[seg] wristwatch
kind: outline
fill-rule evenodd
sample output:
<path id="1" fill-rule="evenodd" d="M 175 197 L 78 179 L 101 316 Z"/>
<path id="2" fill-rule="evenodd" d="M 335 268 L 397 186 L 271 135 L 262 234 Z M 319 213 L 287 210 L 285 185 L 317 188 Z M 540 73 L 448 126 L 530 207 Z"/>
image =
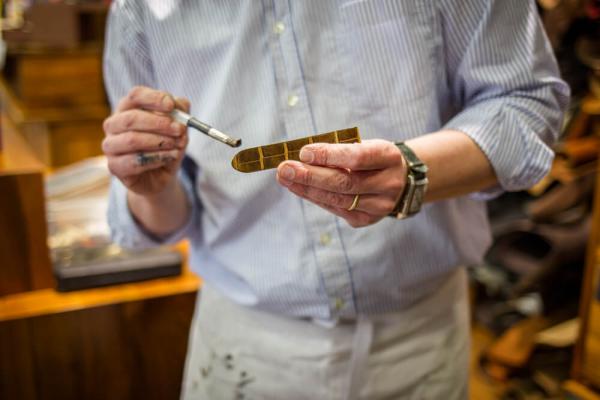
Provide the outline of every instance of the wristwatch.
<path id="1" fill-rule="evenodd" d="M 407 177 L 404 189 L 392 212 L 388 216 L 401 219 L 409 217 L 420 211 L 428 184 L 427 174 L 428 168 L 404 142 L 395 142 L 395 144 L 401 152 L 407 164 Z"/>

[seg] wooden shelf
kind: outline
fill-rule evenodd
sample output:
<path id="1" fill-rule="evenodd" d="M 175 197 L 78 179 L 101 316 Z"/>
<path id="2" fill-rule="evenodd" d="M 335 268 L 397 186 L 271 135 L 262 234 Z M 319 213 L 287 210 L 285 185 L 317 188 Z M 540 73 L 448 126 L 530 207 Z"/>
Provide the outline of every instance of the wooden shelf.
<path id="1" fill-rule="evenodd" d="M 101 54 L 103 50 L 103 43 L 87 43 L 73 48 L 65 47 L 50 47 L 45 45 L 33 43 L 9 43 L 7 45 L 7 52 L 14 55 L 54 55 L 67 56 L 75 54 Z"/>
<path id="2" fill-rule="evenodd" d="M 180 276 L 112 286 L 62 293 L 52 289 L 47 289 L 27 292 L 0 297 L 0 322 L 66 312 L 121 303 L 136 301 L 194 292 L 201 287 L 201 279 L 186 267 Z"/>

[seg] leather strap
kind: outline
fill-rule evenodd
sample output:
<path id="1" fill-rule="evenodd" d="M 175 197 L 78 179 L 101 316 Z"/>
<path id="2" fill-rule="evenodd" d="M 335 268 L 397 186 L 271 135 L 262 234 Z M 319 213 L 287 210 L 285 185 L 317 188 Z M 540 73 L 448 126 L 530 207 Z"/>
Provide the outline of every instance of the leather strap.
<path id="1" fill-rule="evenodd" d="M 279 143 L 256 147 L 243 150 L 236 154 L 232 160 L 232 164 L 233 168 L 241 172 L 247 173 L 265 170 L 275 168 L 282 162 L 288 160 L 295 160 L 299 161 L 299 154 L 302 147 L 308 144 L 317 143 L 356 143 L 361 142 L 358 128 L 354 127 L 352 128 L 344 129 Z"/>
<path id="2" fill-rule="evenodd" d="M 428 168 L 404 142 L 396 142 L 395 144 L 401 152 L 407 164 L 407 177 L 405 186 L 403 192 L 389 216 L 400 219 L 408 217 L 415 214 L 420 210 L 424 194 L 428 184 L 427 175 Z"/>

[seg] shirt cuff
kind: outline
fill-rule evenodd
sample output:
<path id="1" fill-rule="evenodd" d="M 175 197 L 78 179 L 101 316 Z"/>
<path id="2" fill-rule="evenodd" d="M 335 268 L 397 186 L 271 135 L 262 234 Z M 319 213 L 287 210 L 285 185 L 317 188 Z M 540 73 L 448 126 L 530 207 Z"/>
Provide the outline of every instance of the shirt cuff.
<path id="1" fill-rule="evenodd" d="M 501 101 L 491 101 L 472 106 L 457 115 L 445 125 L 445 129 L 457 130 L 466 134 L 476 143 L 488 159 L 496 174 L 498 181 L 498 186 L 473 194 L 474 199 L 485 200 L 495 197 L 505 191 L 518 191 L 527 189 L 539 181 L 549 172 L 554 156 L 554 152 L 538 135 L 535 130 L 524 121 L 520 120 L 518 116 L 511 115 L 503 111 L 503 107 L 511 107 L 507 105 L 503 105 Z"/>
<path id="2" fill-rule="evenodd" d="M 198 211 L 195 205 L 195 194 L 191 182 L 184 175 L 180 173 L 179 178 L 184 189 L 190 210 L 190 215 L 187 222 L 179 229 L 165 237 L 159 237 L 145 230 L 137 221 L 129 209 L 127 199 L 127 188 L 117 179 L 112 177 L 111 185 L 108 212 L 107 216 L 113 242 L 123 247 L 130 248 L 144 248 L 177 243 L 190 235 L 194 227 Z"/>

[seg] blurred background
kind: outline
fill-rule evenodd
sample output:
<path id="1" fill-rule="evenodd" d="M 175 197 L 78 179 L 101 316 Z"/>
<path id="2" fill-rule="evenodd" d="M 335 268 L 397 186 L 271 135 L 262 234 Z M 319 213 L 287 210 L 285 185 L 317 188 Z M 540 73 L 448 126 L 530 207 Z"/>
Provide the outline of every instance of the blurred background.
<path id="1" fill-rule="evenodd" d="M 110 0 L 5 0 L 0 3 L 0 252 L 0 399 L 178 399 L 194 302 L 202 283 L 186 266 L 186 242 L 172 247 L 133 252 L 111 244 L 105 219 L 109 177 L 105 159 L 101 156 L 102 122 L 110 113 L 102 81 L 102 59 L 104 28 Z M 600 147 L 600 0 L 537 0 L 538 8 L 564 77 L 574 93 L 550 174 L 529 191 L 505 194 L 488 204 L 495 240 L 483 264 L 470 266 L 472 333 L 471 398 L 476 400 L 497 399 L 600 399 L 600 191 L 597 184 Z"/>

